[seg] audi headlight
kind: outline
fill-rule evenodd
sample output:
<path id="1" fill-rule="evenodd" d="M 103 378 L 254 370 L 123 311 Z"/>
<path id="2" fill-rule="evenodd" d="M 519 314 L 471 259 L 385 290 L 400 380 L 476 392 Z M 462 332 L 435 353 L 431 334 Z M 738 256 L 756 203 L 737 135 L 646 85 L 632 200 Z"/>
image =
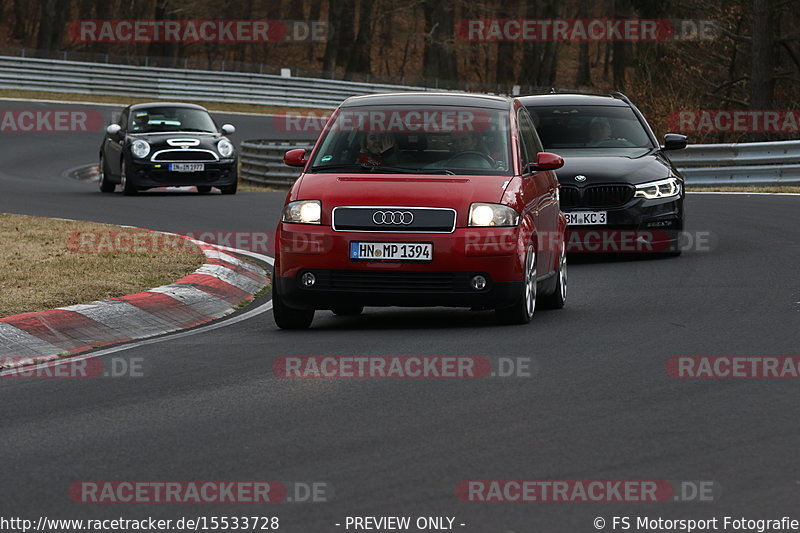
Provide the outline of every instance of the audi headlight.
<path id="1" fill-rule="evenodd" d="M 672 177 L 667 179 L 636 185 L 635 197 L 650 199 L 656 199 L 669 197 L 679 195 L 681 191 L 681 186 L 679 181 Z"/>
<path id="2" fill-rule="evenodd" d="M 283 216 L 283 221 L 286 222 L 312 224 L 320 224 L 321 212 L 321 202 L 318 200 L 303 200 L 289 203 L 284 209 Z"/>
<path id="3" fill-rule="evenodd" d="M 131 151 L 134 156 L 138 158 L 143 158 L 147 156 L 150 152 L 150 147 L 149 143 L 143 140 L 137 140 L 132 143 L 131 147 Z"/>
<path id="4" fill-rule="evenodd" d="M 473 203 L 470 207 L 469 222 L 469 226 L 514 226 L 518 225 L 519 215 L 514 209 L 504 205 L 487 203 Z"/>
<path id="5" fill-rule="evenodd" d="M 226 139 L 222 139 L 217 143 L 217 148 L 219 152 L 222 157 L 227 158 L 231 156 L 234 152 L 234 148 L 231 142 Z"/>

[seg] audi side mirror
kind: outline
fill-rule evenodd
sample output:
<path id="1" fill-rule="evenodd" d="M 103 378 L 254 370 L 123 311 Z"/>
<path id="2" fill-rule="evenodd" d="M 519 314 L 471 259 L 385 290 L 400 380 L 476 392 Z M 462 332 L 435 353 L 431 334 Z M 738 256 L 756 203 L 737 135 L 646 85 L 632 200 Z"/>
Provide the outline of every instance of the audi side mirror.
<path id="1" fill-rule="evenodd" d="M 304 167 L 308 161 L 305 156 L 306 150 L 301 148 L 287 151 L 283 158 L 284 164 L 295 167 Z"/>
<path id="2" fill-rule="evenodd" d="M 539 152 L 537 155 L 537 159 L 536 163 L 530 163 L 528 166 L 531 171 L 540 171 L 555 170 L 564 166 L 564 161 L 561 156 L 548 152 Z"/>

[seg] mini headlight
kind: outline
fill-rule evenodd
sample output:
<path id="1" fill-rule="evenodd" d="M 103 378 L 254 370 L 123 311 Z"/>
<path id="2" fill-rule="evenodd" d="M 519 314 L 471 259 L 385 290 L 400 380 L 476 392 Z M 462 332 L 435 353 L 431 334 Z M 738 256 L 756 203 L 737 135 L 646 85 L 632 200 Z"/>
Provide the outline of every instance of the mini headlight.
<path id="1" fill-rule="evenodd" d="M 134 156 L 138 158 L 143 158 L 147 156 L 150 151 L 150 147 L 149 143 L 143 140 L 137 140 L 132 143 L 131 147 L 131 151 Z"/>
<path id="2" fill-rule="evenodd" d="M 227 158 L 233 154 L 234 148 L 231 142 L 226 139 L 223 139 L 218 142 L 217 147 L 218 151 L 222 157 Z"/>
<path id="3" fill-rule="evenodd" d="M 636 185 L 635 197 L 650 199 L 664 198 L 679 195 L 681 191 L 681 186 L 679 181 L 673 177 L 662 180 L 656 181 Z"/>
<path id="4" fill-rule="evenodd" d="M 284 209 L 283 217 L 283 221 L 287 222 L 311 224 L 319 224 L 321 216 L 321 202 L 318 200 L 303 200 L 289 203 Z"/>
<path id="5" fill-rule="evenodd" d="M 519 216 L 515 210 L 507 206 L 499 204 L 483 203 L 474 203 L 470 206 L 469 223 L 470 226 L 515 226 L 518 224 Z"/>

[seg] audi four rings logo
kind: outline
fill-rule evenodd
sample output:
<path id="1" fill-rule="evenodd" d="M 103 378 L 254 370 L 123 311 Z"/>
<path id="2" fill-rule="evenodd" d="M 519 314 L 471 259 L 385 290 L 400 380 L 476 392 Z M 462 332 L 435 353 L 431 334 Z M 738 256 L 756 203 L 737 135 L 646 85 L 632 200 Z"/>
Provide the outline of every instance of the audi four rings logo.
<path id="1" fill-rule="evenodd" d="M 377 225 L 410 225 L 414 219 L 413 214 L 409 211 L 375 211 L 372 217 L 373 222 Z"/>

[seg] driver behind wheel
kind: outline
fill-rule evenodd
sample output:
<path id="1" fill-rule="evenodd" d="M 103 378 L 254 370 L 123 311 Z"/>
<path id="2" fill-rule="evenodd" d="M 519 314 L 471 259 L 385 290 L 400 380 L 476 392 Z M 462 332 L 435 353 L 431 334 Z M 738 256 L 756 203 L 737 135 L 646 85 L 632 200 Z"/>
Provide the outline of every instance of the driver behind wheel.
<path id="1" fill-rule="evenodd" d="M 393 135 L 389 133 L 382 133 L 370 132 L 363 138 L 360 152 L 357 162 L 363 164 L 374 166 L 393 165 L 396 163 L 395 145 L 395 140 Z"/>
<path id="2" fill-rule="evenodd" d="M 452 148 L 454 153 L 469 152 L 479 151 L 486 154 L 486 150 L 482 150 L 480 147 L 480 140 L 477 133 L 471 132 L 456 132 L 451 135 Z"/>

